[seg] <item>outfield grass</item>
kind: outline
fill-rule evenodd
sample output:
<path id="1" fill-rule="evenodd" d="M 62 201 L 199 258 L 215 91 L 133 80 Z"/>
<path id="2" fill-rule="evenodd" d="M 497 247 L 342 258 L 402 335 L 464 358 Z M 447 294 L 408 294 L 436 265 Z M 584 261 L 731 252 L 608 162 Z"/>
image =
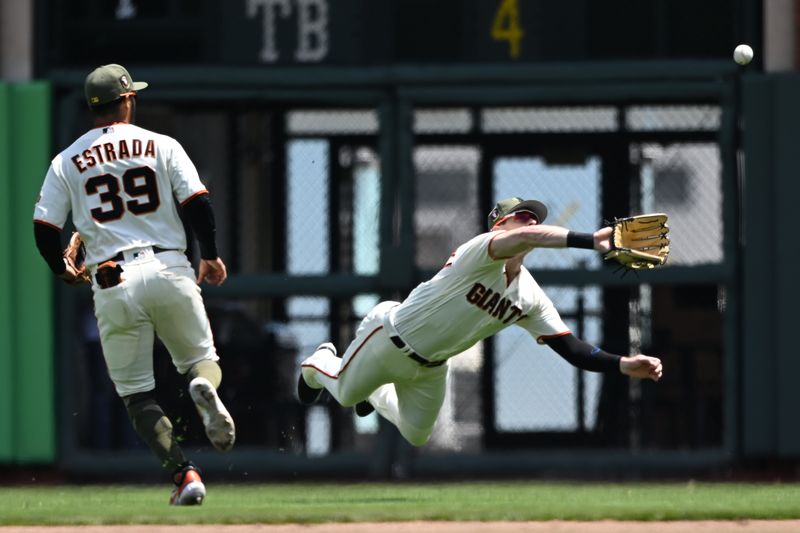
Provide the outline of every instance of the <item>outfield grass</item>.
<path id="1" fill-rule="evenodd" d="M 170 489 L 163 486 L 98 486 L 0 487 L 0 525 L 130 524 L 139 523 L 179 524 L 184 523 L 301 523 L 428 520 L 590 520 L 605 519 L 628 520 L 771 519 L 800 518 L 800 484 L 705 484 L 701 483 L 635 484 L 493 482 L 489 483 L 407 484 L 328 484 L 212 485 L 202 507 L 170 508 L 167 503 Z"/>

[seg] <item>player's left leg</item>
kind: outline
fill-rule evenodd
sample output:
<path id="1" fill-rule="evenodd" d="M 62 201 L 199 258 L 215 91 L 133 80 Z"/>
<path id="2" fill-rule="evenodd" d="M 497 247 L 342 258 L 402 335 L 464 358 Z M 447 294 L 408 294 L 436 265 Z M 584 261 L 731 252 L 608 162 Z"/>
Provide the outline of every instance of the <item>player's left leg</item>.
<path id="1" fill-rule="evenodd" d="M 206 491 L 198 470 L 192 463 L 187 460 L 174 435 L 172 423 L 157 402 L 153 391 L 128 395 L 122 398 L 134 428 L 151 450 L 159 459 L 164 468 L 171 471 L 175 486 L 170 497 L 170 505 L 196 505 L 202 503 L 205 496 Z"/>
<path id="2" fill-rule="evenodd" d="M 199 469 L 191 462 L 187 462 L 173 472 L 173 480 L 175 487 L 171 495 L 170 500 L 170 505 L 198 505 L 202 503 L 206 494 L 206 489 L 201 477 Z"/>
<path id="3" fill-rule="evenodd" d="M 179 470 L 187 461 L 174 435 L 172 424 L 156 400 L 154 391 L 147 391 L 122 397 L 130 419 L 134 428 L 151 450 L 159 459 L 163 467 L 171 471 Z"/>
<path id="4" fill-rule="evenodd" d="M 406 440 L 414 446 L 421 446 L 429 440 L 435 423 L 444 401 L 448 368 L 447 364 L 434 368 L 426 368 L 420 367 L 417 376 L 413 379 L 384 385 L 375 390 L 369 397 L 368 401 L 378 413 L 395 425 Z"/>
<path id="5" fill-rule="evenodd" d="M 192 474 L 187 477 L 182 474 L 189 464 L 174 435 L 172 424 L 156 400 L 154 392 L 153 354 L 154 328 L 147 315 L 143 313 L 139 301 L 142 287 L 141 266 L 128 266 L 126 270 L 125 280 L 122 284 L 106 289 L 94 288 L 95 313 L 97 317 L 101 344 L 109 375 L 126 408 L 134 429 L 165 468 L 173 472 L 173 479 L 180 477 L 170 502 L 182 504 L 201 503 L 204 489 L 198 475 Z M 180 495 L 184 486 L 189 488 L 185 498 L 176 498 L 176 494 Z"/>

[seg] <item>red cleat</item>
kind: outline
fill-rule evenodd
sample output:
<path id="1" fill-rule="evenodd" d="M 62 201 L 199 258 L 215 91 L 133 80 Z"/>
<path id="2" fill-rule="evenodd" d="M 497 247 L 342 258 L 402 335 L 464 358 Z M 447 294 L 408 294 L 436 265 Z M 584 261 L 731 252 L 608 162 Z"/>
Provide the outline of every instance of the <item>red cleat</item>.
<path id="1" fill-rule="evenodd" d="M 174 475 L 174 482 L 176 486 L 172 493 L 170 500 L 170 505 L 201 505 L 206 494 L 206 490 L 201 478 L 200 474 L 194 466 L 188 465 Z"/>

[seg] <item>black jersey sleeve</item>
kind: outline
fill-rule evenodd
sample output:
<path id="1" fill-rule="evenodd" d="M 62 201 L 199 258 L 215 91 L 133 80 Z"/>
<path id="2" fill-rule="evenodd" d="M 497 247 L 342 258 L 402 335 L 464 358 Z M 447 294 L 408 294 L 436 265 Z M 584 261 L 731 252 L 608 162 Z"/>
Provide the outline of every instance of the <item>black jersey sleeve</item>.
<path id="1" fill-rule="evenodd" d="M 557 353 L 575 367 L 585 370 L 597 372 L 604 372 L 619 371 L 620 356 L 611 354 L 580 339 L 571 334 L 547 338 L 543 341 Z"/>
<path id="2" fill-rule="evenodd" d="M 66 269 L 62 254 L 61 239 L 60 231 L 50 225 L 34 222 L 34 237 L 37 248 L 53 273 L 60 276 Z"/>
<path id="3" fill-rule="evenodd" d="M 188 222 L 191 228 L 194 232 L 199 244 L 201 257 L 203 259 L 216 259 L 218 256 L 215 237 L 216 232 L 214 215 L 209 196 L 206 192 L 205 194 L 198 195 L 191 199 L 182 206 Z"/>

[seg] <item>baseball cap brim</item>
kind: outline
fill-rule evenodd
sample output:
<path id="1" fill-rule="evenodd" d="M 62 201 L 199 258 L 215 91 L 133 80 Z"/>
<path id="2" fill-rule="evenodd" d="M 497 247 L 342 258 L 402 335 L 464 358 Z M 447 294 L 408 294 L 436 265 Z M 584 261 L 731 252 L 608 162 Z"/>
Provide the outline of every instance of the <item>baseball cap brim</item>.
<path id="1" fill-rule="evenodd" d="M 535 200 L 526 200 L 516 205 L 507 212 L 510 214 L 519 211 L 531 211 L 536 217 L 539 224 L 543 223 L 546 218 L 548 213 L 548 209 L 542 202 Z"/>
<path id="2" fill-rule="evenodd" d="M 132 80 L 130 73 L 120 64 L 109 64 L 98 67 L 87 75 L 84 85 L 84 91 L 87 103 L 91 106 L 97 106 L 116 101 L 123 97 L 135 94 L 149 85 L 145 82 Z"/>

